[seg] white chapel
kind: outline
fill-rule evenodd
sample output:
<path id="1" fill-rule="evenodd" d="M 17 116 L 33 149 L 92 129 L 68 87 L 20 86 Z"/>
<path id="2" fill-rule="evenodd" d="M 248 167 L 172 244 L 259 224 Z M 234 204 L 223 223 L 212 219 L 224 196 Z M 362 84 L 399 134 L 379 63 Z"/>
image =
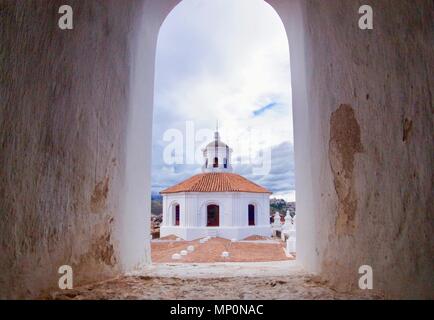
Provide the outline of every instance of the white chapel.
<path id="1" fill-rule="evenodd" d="M 272 233 L 270 223 L 270 191 L 252 182 L 238 174 L 232 173 L 231 158 L 232 149 L 221 141 L 217 130 L 213 141 L 209 143 L 203 151 L 204 159 L 203 172 L 160 192 L 163 197 L 163 220 L 160 226 L 160 237 L 174 235 L 185 240 L 192 240 L 208 236 L 214 236 L 223 238 L 240 240 L 253 235 L 270 237 Z"/>

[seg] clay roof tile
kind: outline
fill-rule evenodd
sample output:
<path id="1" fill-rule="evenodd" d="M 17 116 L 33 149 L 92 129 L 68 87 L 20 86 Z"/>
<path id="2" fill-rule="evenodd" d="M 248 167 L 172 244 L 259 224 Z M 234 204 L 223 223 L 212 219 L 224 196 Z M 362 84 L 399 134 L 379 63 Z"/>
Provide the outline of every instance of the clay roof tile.
<path id="1" fill-rule="evenodd" d="M 202 173 L 194 176 L 173 186 L 163 190 L 159 193 L 164 194 L 186 192 L 239 192 L 262 193 L 271 193 L 270 191 L 237 174 L 231 173 Z"/>

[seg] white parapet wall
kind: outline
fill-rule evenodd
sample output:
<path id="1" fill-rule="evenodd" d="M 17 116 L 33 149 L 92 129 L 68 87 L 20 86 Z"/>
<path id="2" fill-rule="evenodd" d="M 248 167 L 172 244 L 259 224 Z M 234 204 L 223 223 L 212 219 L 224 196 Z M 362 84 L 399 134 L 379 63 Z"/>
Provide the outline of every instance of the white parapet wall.
<path id="1" fill-rule="evenodd" d="M 231 240 L 233 239 L 240 240 L 244 239 L 250 236 L 257 235 L 266 237 L 270 237 L 272 233 L 271 227 L 269 224 L 264 226 L 258 226 L 236 227 L 194 227 L 166 226 L 162 226 L 160 229 L 160 236 L 163 237 L 171 235 L 174 235 L 188 241 L 195 240 L 201 238 L 208 237 L 206 236 L 218 237 Z"/>

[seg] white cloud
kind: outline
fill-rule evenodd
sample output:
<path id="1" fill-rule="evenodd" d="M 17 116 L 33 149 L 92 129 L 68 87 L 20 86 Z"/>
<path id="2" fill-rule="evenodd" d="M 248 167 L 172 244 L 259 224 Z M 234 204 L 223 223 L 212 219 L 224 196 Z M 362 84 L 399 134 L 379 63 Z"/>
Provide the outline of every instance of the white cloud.
<path id="1" fill-rule="evenodd" d="M 234 156 L 246 156 L 248 152 L 255 152 L 293 141 L 291 95 L 288 45 L 283 25 L 275 11 L 262 0 L 183 0 L 170 14 L 161 28 L 158 41 L 156 67 L 153 155 L 153 185 L 155 189 L 166 181 L 170 184 L 173 179 L 196 172 L 196 169 L 181 166 L 176 169 L 177 173 L 163 172 L 162 153 L 163 144 L 162 139 L 164 131 L 171 128 L 176 128 L 184 131 L 185 121 L 193 120 L 197 129 L 204 128 L 213 129 L 218 119 L 222 137 L 234 150 Z M 274 103 L 273 107 L 255 116 L 255 111 Z M 261 140 L 262 144 L 254 143 Z"/>

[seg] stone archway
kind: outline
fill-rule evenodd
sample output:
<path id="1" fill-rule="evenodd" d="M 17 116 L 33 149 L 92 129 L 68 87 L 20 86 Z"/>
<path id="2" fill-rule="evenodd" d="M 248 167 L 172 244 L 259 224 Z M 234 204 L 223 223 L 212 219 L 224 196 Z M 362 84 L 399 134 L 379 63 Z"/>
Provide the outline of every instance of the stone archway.
<path id="1" fill-rule="evenodd" d="M 56 5 L 39 6 L 36 1 L 6 2 L 2 43 L 6 53 L 1 65 L 5 70 L 5 103 L 0 107 L 3 115 L 1 166 L 7 173 L 0 181 L 3 194 L 2 210 L 6 216 L 0 227 L 0 234 L 5 244 L 0 269 L 1 297 L 34 296 L 43 289 L 57 288 L 57 280 L 52 277 L 61 264 L 73 263 L 75 284 L 97 280 L 142 267 L 150 261 L 150 204 L 146 201 L 150 196 L 151 137 L 155 51 L 159 27 L 178 0 L 123 2 L 76 2 L 79 23 L 74 31 L 59 31 Z M 425 146 L 432 144 L 432 130 L 430 77 L 432 50 L 427 44 L 431 36 L 433 4 L 429 1 L 418 1 L 418 6 L 412 6 L 406 1 L 380 1 L 375 3 L 376 26 L 374 32 L 358 30 L 356 1 L 336 1 L 268 0 L 281 18 L 287 32 L 291 53 L 297 195 L 297 259 L 309 271 L 319 272 L 335 283 L 357 285 L 357 266 L 371 262 L 375 272 L 378 286 L 394 297 L 432 297 L 432 258 L 427 254 L 432 249 L 432 151 Z M 351 234 L 336 235 L 335 230 L 336 208 L 340 205 L 331 168 L 336 169 L 328 151 L 330 135 L 330 117 L 343 103 L 354 109 L 354 119 L 360 126 L 360 140 L 365 150 L 350 161 L 354 182 L 354 193 L 359 205 L 354 217 L 355 227 Z M 337 148 L 337 160 L 346 155 Z M 38 28 L 21 28 L 37 22 Z M 331 23 L 339 17 L 339 27 Z M 387 41 L 392 33 L 395 41 Z M 414 24 L 415 16 L 421 23 Z M 375 240 L 378 246 L 369 246 Z"/>
<path id="2" fill-rule="evenodd" d="M 295 0 L 287 2 L 283 2 L 280 0 L 263 0 L 265 4 L 270 6 L 277 14 L 284 27 L 288 41 L 290 57 L 290 63 L 291 83 L 287 84 L 292 87 L 292 103 L 294 119 L 294 125 L 293 129 L 294 135 L 295 163 L 295 171 L 296 189 L 300 191 L 300 197 L 297 197 L 297 210 L 300 215 L 298 223 L 298 237 L 304 240 L 297 243 L 298 260 L 310 271 L 315 272 L 319 270 L 316 259 L 314 244 L 316 234 L 311 230 L 316 227 L 313 218 L 313 201 L 312 197 L 313 191 L 311 181 L 310 165 L 311 159 L 308 146 L 310 139 L 309 107 L 307 102 L 306 71 L 304 36 L 305 27 L 303 18 L 302 5 L 303 0 Z M 163 6 L 163 12 L 161 12 L 159 25 L 157 33 L 157 38 L 161 26 L 167 18 L 182 0 L 171 0 L 170 6 Z M 156 41 L 152 43 L 152 57 L 155 61 Z M 137 89 L 143 94 L 142 88 Z M 255 208 L 256 214 L 259 208 Z M 137 52 L 137 56 L 142 55 Z M 153 103 L 149 107 L 153 107 Z"/>

